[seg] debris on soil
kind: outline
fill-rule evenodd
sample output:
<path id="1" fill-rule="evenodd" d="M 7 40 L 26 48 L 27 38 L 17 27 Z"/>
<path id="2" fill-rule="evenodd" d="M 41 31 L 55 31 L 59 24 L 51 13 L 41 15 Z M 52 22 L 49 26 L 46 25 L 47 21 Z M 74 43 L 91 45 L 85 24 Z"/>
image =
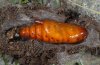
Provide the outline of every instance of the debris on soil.
<path id="1" fill-rule="evenodd" d="M 94 25 L 93 22 L 96 22 L 90 18 L 86 16 L 82 16 L 82 15 L 76 12 L 69 12 L 65 11 L 66 14 L 64 15 L 63 13 L 57 14 L 58 11 L 53 11 L 48 8 L 47 11 L 44 7 L 43 10 L 41 7 L 40 9 L 35 7 L 33 8 L 32 6 L 26 5 L 19 8 L 16 6 L 7 6 L 0 9 L 0 30 L 1 28 L 0 35 L 0 51 L 5 54 L 12 56 L 14 60 L 17 59 L 19 61 L 20 65 L 48 65 L 52 64 L 59 65 L 59 61 L 57 56 L 58 56 L 59 53 L 64 52 L 66 56 L 76 54 L 82 52 L 88 53 L 92 55 L 99 56 L 100 46 L 99 42 L 100 42 L 99 36 L 100 32 L 95 29 L 97 26 Z M 89 33 L 88 37 L 85 41 L 81 43 L 76 45 L 62 44 L 57 45 L 55 44 L 49 44 L 45 42 L 34 40 L 22 40 L 19 38 L 15 38 L 16 30 L 17 32 L 18 27 L 32 23 L 34 24 L 34 20 L 37 19 L 43 19 L 45 18 L 53 19 L 55 20 L 64 22 L 67 21 L 69 23 L 74 23 L 80 25 L 81 25 L 87 29 Z"/>

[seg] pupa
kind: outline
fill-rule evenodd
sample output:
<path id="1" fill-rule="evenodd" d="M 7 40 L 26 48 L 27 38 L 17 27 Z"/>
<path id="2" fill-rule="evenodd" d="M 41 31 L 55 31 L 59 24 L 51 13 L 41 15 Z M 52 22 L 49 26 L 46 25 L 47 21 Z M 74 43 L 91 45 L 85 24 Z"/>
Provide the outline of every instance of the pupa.
<path id="1" fill-rule="evenodd" d="M 25 26 L 20 28 L 19 31 L 19 36 L 23 38 L 35 39 L 40 40 L 45 42 L 56 43 L 63 43 L 74 44 L 84 41 L 87 37 L 88 33 L 86 29 L 86 28 L 83 27 L 79 25 L 68 23 L 59 22 L 54 20 L 46 19 L 42 19 L 44 20 L 35 20 L 35 23 L 31 24 L 30 26 L 26 26 L 25 28 Z"/>

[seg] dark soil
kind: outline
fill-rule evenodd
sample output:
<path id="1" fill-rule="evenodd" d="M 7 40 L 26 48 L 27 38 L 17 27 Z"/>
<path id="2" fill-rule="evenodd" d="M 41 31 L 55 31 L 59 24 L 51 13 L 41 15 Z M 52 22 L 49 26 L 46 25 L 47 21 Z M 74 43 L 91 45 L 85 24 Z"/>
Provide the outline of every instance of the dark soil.
<path id="1" fill-rule="evenodd" d="M 50 44 L 42 41 L 32 40 L 22 40 L 21 38 L 17 37 L 16 36 L 17 30 L 18 32 L 19 27 L 26 25 L 32 22 L 34 23 L 34 20 L 37 19 L 42 19 L 47 18 L 63 21 L 69 23 L 74 23 L 80 25 L 88 29 L 86 30 L 90 31 L 93 27 L 97 33 L 98 32 L 95 27 L 93 23 L 94 22 L 96 22 L 93 19 L 87 16 L 83 16 L 77 12 L 69 10 L 68 11 L 52 10 L 48 9 L 50 8 L 42 7 L 38 7 L 31 5 L 32 6 L 26 5 L 21 6 L 23 7 L 11 6 L 10 5 L 5 7 L 4 7 L 0 9 L 0 41 L 0 51 L 4 54 L 6 54 L 12 56 L 14 59 L 15 60 L 17 59 L 19 61 L 20 65 L 47 65 L 54 64 L 59 65 L 59 63 L 57 57 L 57 53 L 64 52 L 66 52 L 67 55 L 70 55 L 78 53 L 83 49 L 84 49 L 84 52 L 89 53 L 93 55 L 99 56 L 100 54 L 100 45 L 96 46 L 94 46 L 94 44 L 90 42 L 89 43 L 89 39 L 91 42 L 91 39 L 90 38 L 83 42 L 79 44 L 74 45 L 64 44 L 54 45 L 56 44 Z M 28 20 L 21 20 L 25 17 L 30 19 Z M 98 53 L 96 52 L 97 50 L 98 52 Z M 48 14 L 50 15 L 47 15 Z M 52 17 L 53 16 L 55 17 Z"/>

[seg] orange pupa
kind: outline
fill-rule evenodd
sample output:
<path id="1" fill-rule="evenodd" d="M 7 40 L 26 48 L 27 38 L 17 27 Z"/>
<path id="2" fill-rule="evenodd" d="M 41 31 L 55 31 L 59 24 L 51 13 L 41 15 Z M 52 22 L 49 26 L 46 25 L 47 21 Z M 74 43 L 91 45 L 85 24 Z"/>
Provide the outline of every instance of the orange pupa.
<path id="1" fill-rule="evenodd" d="M 34 24 L 33 22 L 33 24 L 29 26 L 23 27 L 20 28 L 19 33 L 20 37 L 25 38 L 35 39 L 40 40 L 45 42 L 56 43 L 65 43 L 74 44 L 84 41 L 87 37 L 88 33 L 86 29 L 85 28 L 75 24 L 66 23 L 58 22 L 54 20 L 46 19 L 42 20 L 36 20 Z"/>

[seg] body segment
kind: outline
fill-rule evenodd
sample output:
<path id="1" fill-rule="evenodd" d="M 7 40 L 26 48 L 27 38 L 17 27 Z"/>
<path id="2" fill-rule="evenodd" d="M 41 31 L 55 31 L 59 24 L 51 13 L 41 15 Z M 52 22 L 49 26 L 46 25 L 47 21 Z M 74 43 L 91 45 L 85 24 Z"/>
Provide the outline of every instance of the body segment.
<path id="1" fill-rule="evenodd" d="M 35 23 L 30 26 L 22 27 L 19 32 L 19 35 L 22 37 L 27 37 L 32 39 L 36 39 L 47 42 L 56 43 L 69 43 L 73 44 L 76 43 L 81 42 L 86 39 L 87 35 L 88 34 L 86 29 L 78 25 L 66 23 L 56 22 L 58 21 L 45 19 L 43 20 L 37 20 L 36 23 Z"/>

